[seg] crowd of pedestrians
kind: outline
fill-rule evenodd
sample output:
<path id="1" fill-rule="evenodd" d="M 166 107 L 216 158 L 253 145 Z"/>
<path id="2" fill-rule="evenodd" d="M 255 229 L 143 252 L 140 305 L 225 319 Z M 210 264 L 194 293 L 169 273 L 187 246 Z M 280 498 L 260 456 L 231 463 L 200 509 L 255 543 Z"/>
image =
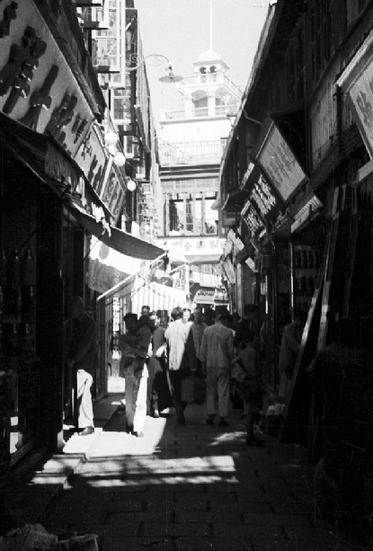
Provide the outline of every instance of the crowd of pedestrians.
<path id="1" fill-rule="evenodd" d="M 199 306 L 193 309 L 176 307 L 169 314 L 165 311 L 150 311 L 150 307 L 144 306 L 139 316 L 130 312 L 124 316 L 125 330 L 118 338 L 121 353 L 120 374 L 125 380 L 126 431 L 138 437 L 142 437 L 146 416 L 160 417 L 163 411 L 174 408 L 178 425 L 186 424 L 186 412 L 188 404 L 194 402 L 205 404 L 206 417 L 205 421 L 208 425 L 229 426 L 229 412 L 233 399 L 241 404 L 247 423 L 247 445 L 263 445 L 253 428 L 255 420 L 262 407 L 262 373 L 259 355 L 260 335 L 257 319 L 257 306 L 246 305 L 242 319 L 232 315 L 225 308 L 216 312 L 208 310 L 204 313 Z"/>
<path id="2" fill-rule="evenodd" d="M 263 445 L 262 440 L 258 437 L 257 420 L 265 408 L 268 391 L 266 387 L 262 354 L 265 347 L 265 324 L 259 324 L 257 305 L 247 304 L 244 309 L 242 318 L 223 309 L 217 311 L 176 307 L 169 314 L 166 310 L 151 311 L 150 306 L 143 306 L 139 315 L 129 312 L 124 317 L 124 330 L 119 336 L 120 362 L 120 374 L 125 380 L 126 431 L 138 437 L 142 437 L 147 414 L 158 419 L 166 409 L 174 408 L 178 424 L 184 425 L 186 421 L 185 413 L 189 403 L 205 404 L 205 422 L 211 426 L 217 423 L 221 427 L 228 427 L 230 407 L 242 408 L 247 427 L 247 445 Z M 71 317 L 74 321 L 73 337 L 68 360 L 76 374 L 76 391 L 79 435 L 84 436 L 94 433 L 94 425 L 91 390 L 92 378 L 98 359 L 95 342 L 95 324 L 93 318 L 85 311 L 82 299 L 76 296 L 71 305 Z M 279 397 L 285 401 L 299 348 L 305 317 L 297 314 L 293 322 L 285 326 L 279 353 Z"/>

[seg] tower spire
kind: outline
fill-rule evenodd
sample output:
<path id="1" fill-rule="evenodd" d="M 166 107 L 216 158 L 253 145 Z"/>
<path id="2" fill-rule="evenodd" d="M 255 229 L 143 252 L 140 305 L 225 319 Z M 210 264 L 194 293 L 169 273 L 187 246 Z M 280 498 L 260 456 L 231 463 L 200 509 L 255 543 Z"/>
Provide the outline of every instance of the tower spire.
<path id="1" fill-rule="evenodd" d="M 214 1 L 210 0 L 210 50 L 212 50 L 212 37 L 213 39 L 212 30 L 213 10 L 213 2 Z"/>

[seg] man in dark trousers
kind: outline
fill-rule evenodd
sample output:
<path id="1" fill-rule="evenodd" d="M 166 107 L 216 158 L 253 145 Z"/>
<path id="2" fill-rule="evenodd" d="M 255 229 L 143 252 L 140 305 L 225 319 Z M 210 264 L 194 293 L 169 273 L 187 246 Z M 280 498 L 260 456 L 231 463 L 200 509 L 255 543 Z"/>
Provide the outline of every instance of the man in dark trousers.
<path id="1" fill-rule="evenodd" d="M 172 310 L 171 317 L 173 321 L 168 327 L 165 332 L 165 337 L 168 347 L 168 365 L 171 387 L 171 392 L 173 399 L 177 417 L 178 424 L 185 425 L 185 420 L 184 411 L 188 402 L 182 399 L 182 380 L 186 377 L 185 360 L 185 346 L 189 331 L 189 327 L 183 323 L 183 311 L 181 307 L 176 307 Z"/>
<path id="2" fill-rule="evenodd" d="M 69 365 L 76 373 L 77 388 L 78 412 L 78 428 L 81 429 L 78 436 L 84 436 L 92 434 L 94 430 L 93 408 L 91 390 L 94 375 L 98 365 L 98 356 L 96 344 L 96 328 L 94 319 L 86 312 L 83 301 L 81 297 L 74 297 L 71 306 L 71 316 L 74 322 L 72 344 L 71 344 Z"/>
<path id="3" fill-rule="evenodd" d="M 200 351 L 200 356 L 202 360 L 204 372 L 206 376 L 206 398 L 207 424 L 213 425 L 217 408 L 220 417 L 219 426 L 228 426 L 226 419 L 228 413 L 229 401 L 230 369 L 234 354 L 233 339 L 233 333 L 231 329 L 227 327 L 229 318 L 228 311 L 223 311 L 215 316 L 215 325 L 206 327 L 202 336 Z"/>

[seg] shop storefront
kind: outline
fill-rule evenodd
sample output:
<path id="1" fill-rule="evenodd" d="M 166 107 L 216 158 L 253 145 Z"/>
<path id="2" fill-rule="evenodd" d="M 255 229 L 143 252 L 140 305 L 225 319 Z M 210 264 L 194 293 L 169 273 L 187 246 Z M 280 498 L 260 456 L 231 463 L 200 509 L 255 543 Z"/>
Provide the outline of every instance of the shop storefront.
<path id="1" fill-rule="evenodd" d="M 101 119 L 105 104 L 92 67 L 87 63 L 84 78 L 76 59 L 72 61 L 71 50 L 79 58 L 86 50 L 74 10 L 69 5 L 57 10 L 32 1 L 13 6 L 14 13 L 0 39 L 0 186 L 1 194 L 0 217 L 0 342 L 1 464 L 1 475 L 39 443 L 50 448 L 61 448 L 63 444 L 62 420 L 70 384 L 66 358 L 69 335 L 67 316 L 67 301 L 75 294 L 85 294 L 85 255 L 87 251 L 86 231 L 75 213 L 81 212 L 93 219 L 101 234 L 109 225 L 111 215 L 74 159 L 94 121 Z M 61 32 L 65 40 L 57 42 Z"/>

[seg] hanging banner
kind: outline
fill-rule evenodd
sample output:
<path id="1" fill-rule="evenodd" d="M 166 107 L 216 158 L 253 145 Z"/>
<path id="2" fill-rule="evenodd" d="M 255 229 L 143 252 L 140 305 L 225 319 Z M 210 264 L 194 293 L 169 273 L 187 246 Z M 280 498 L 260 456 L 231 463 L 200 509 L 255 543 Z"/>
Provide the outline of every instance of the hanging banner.
<path id="1" fill-rule="evenodd" d="M 256 160 L 261 166 L 282 199 L 286 201 L 297 188 L 307 179 L 306 175 L 298 162 L 289 146 L 281 134 L 276 125 L 272 122 L 257 155 Z"/>

